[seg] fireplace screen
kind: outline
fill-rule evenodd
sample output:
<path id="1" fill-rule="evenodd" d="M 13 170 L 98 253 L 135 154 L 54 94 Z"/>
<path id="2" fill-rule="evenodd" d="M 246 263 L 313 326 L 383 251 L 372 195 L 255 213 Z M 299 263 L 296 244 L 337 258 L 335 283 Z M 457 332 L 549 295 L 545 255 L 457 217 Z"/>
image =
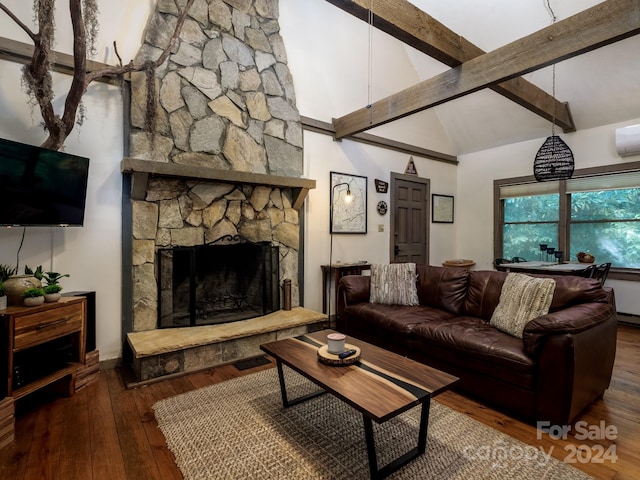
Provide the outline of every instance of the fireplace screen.
<path id="1" fill-rule="evenodd" d="M 206 325 L 232 322 L 267 314 L 280 309 L 279 274 L 279 248 L 267 242 L 260 243 L 240 243 L 228 245 L 212 245 L 163 249 L 158 252 L 159 268 L 159 328 Z"/>

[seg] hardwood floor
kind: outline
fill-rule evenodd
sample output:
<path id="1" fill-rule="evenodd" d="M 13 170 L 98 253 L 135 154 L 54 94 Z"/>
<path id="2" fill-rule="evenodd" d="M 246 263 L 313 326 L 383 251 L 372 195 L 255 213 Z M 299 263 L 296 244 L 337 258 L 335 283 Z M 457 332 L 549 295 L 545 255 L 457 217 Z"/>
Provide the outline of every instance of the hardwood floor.
<path id="1" fill-rule="evenodd" d="M 266 365 L 241 372 L 229 365 L 127 391 L 118 370 L 108 370 L 100 373 L 99 380 L 87 386 L 69 398 L 26 398 L 19 402 L 16 414 L 16 441 L 0 451 L 0 478 L 10 480 L 27 479 L 102 480 L 132 479 L 141 480 L 182 478 L 156 424 L 152 409 L 154 402 L 167 397 L 274 366 Z M 575 466 L 599 479 L 631 480 L 640 478 L 640 328 L 619 326 L 618 347 L 612 383 L 604 398 L 591 406 L 578 420 L 586 423 L 574 425 L 566 440 L 552 438 L 527 425 L 452 392 L 444 392 L 437 400 L 515 438 L 552 452 L 555 458 L 578 461 Z M 578 433 L 592 432 L 591 436 L 602 436 L 594 428 L 608 427 L 608 438 L 580 439 L 573 435 L 580 425 L 584 426 Z M 618 458 L 598 463 L 606 450 Z"/>

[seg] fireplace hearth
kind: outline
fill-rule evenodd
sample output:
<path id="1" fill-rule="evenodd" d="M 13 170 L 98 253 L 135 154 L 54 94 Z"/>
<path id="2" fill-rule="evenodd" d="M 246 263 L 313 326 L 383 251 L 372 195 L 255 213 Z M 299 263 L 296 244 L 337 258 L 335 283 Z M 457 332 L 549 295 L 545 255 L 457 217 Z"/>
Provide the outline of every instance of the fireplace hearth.
<path id="1" fill-rule="evenodd" d="M 158 328 L 171 328 L 219 324 L 243 320 L 268 314 L 280 309 L 279 272 L 279 248 L 267 242 L 254 243 L 242 242 L 232 244 L 169 248 L 158 250 L 159 278 L 159 293 Z"/>

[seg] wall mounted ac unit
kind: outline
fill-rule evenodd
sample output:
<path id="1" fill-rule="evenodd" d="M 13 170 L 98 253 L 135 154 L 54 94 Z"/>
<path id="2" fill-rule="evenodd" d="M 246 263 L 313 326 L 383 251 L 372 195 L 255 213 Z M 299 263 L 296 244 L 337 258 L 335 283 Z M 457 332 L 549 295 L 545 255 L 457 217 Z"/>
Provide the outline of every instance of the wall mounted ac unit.
<path id="1" fill-rule="evenodd" d="M 616 146 L 618 154 L 623 157 L 634 155 L 640 155 L 640 125 L 634 125 L 617 129 L 616 130 Z"/>

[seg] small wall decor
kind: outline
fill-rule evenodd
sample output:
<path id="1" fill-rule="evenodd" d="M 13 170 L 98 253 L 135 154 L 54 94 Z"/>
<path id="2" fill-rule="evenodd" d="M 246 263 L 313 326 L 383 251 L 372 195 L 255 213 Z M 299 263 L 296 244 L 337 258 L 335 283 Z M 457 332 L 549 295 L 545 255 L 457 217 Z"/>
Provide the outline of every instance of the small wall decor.
<path id="1" fill-rule="evenodd" d="M 384 201 L 379 201 L 376 208 L 377 208 L 377 212 L 382 216 L 384 216 L 387 212 L 388 206 L 387 208 L 387 203 Z"/>
<path id="2" fill-rule="evenodd" d="M 330 172 L 330 233 L 344 233 L 367 234 L 367 177 L 335 172 Z"/>
<path id="3" fill-rule="evenodd" d="M 388 189 L 388 183 L 378 179 L 375 179 L 376 192 L 379 193 L 387 193 Z"/>
<path id="4" fill-rule="evenodd" d="M 413 158 L 413 157 L 410 157 L 409 161 L 405 169 L 405 174 L 415 175 L 419 175 L 418 174 Z"/>
<path id="5" fill-rule="evenodd" d="M 444 195 L 432 194 L 432 223 L 453 223 L 454 219 L 454 196 Z"/>

